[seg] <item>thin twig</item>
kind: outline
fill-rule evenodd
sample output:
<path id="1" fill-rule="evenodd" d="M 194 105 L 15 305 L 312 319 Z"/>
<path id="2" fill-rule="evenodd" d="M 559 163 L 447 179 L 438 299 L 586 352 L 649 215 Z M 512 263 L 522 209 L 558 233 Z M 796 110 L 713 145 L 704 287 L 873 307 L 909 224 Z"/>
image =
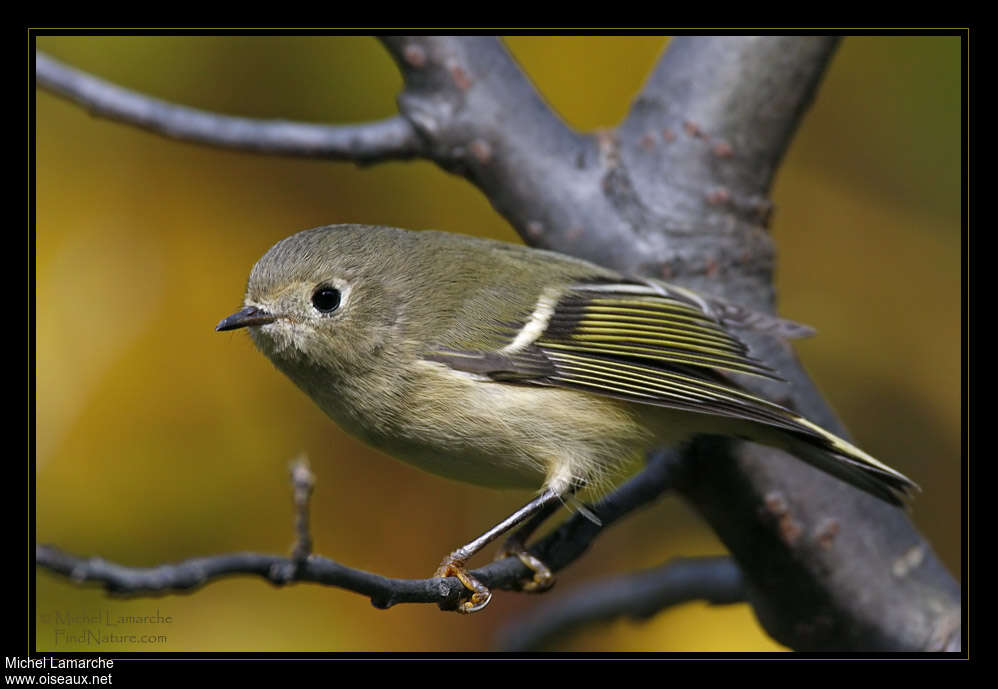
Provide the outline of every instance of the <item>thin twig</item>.
<path id="1" fill-rule="evenodd" d="M 250 552 L 231 553 L 199 558 L 148 568 L 127 567 L 98 557 L 86 558 L 71 554 L 51 545 L 38 545 L 35 553 L 37 565 L 81 583 L 99 583 L 110 593 L 123 596 L 144 596 L 193 591 L 215 580 L 238 575 L 259 576 L 276 585 L 306 582 L 338 587 L 368 596 L 376 607 L 385 608 L 401 603 L 434 603 L 451 610 L 468 592 L 457 578 L 394 579 L 351 568 L 317 555 L 300 556 L 301 544 L 311 542 L 307 517 L 301 517 L 307 508 L 311 474 L 298 463 L 292 473 L 296 489 L 296 552 L 291 558 Z M 596 504 L 592 509 L 606 526 L 654 499 L 670 486 L 669 463 L 675 455 L 662 453 L 654 456 L 645 471 L 626 482 L 619 489 Z M 538 543 L 530 552 L 543 557 L 554 571 L 564 567 L 581 555 L 602 531 L 581 514 L 575 514 L 563 525 Z M 473 575 L 490 588 L 512 590 L 531 574 L 517 558 L 510 557 L 473 571 Z"/>
<path id="2" fill-rule="evenodd" d="M 577 630 L 584 625 L 619 618 L 646 619 L 669 607 L 695 600 L 704 600 L 712 604 L 728 604 L 744 602 L 746 598 L 743 577 L 736 563 L 728 556 L 675 559 L 660 567 L 647 571 L 610 579 L 579 588 L 569 594 L 543 603 L 501 631 L 497 645 L 499 650 L 520 652 L 539 649 L 548 641 L 564 633 Z"/>
<path id="3" fill-rule="evenodd" d="M 313 544 L 310 532 L 309 514 L 310 516 L 309 503 L 315 482 L 315 478 L 310 469 L 307 459 L 303 456 L 293 462 L 290 468 L 293 487 L 296 518 L 295 523 L 297 537 L 292 552 L 292 560 L 300 566 L 308 557 L 311 553 Z"/>
<path id="4" fill-rule="evenodd" d="M 221 147 L 259 153 L 351 161 L 359 164 L 408 159 L 421 155 L 422 147 L 418 134 L 404 117 L 396 116 L 375 122 L 352 125 L 326 125 L 280 120 L 266 120 L 223 115 L 174 104 L 123 88 L 63 64 L 40 51 L 35 54 L 36 85 L 81 104 L 93 114 L 137 126 L 170 138 Z"/>

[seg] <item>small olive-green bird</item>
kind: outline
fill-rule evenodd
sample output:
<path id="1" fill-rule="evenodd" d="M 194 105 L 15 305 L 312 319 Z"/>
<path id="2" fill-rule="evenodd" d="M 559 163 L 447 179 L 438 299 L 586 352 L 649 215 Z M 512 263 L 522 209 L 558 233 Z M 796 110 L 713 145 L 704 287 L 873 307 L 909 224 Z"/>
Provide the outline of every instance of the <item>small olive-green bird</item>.
<path id="1" fill-rule="evenodd" d="M 473 594 L 459 609 L 468 613 L 485 607 L 492 594 L 465 569 L 466 560 L 498 536 L 569 499 L 580 487 L 604 485 L 621 467 L 650 447 L 675 444 L 695 434 L 727 435 L 774 446 L 890 503 L 899 504 L 916 486 L 908 478 L 798 414 L 743 390 L 727 374 L 779 377 L 751 354 L 735 333 L 740 329 L 766 330 L 790 337 L 806 334 L 806 328 L 656 280 L 628 277 L 579 259 L 516 245 L 433 231 L 412 232 L 380 226 L 334 225 L 303 231 L 277 243 L 252 268 L 243 309 L 219 322 L 217 331 L 247 327 L 258 348 L 342 428 L 387 453 L 433 473 L 486 486 L 542 488 L 538 498 L 444 560 L 437 575 L 457 575 Z M 535 572 L 534 585 L 549 584 L 551 573 L 522 547 L 527 534 L 521 529 L 503 552 L 517 555 Z"/>

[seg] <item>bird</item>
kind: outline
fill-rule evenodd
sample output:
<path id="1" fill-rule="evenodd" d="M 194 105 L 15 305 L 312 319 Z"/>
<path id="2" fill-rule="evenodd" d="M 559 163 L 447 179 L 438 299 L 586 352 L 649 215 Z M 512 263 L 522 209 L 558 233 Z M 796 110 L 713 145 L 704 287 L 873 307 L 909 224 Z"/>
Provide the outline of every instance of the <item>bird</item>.
<path id="1" fill-rule="evenodd" d="M 242 308 L 217 324 L 218 332 L 246 328 L 259 350 L 344 430 L 381 451 L 430 472 L 477 485 L 538 489 L 537 498 L 443 559 L 436 576 L 457 576 L 471 593 L 457 610 L 476 613 L 490 603 L 492 592 L 469 573 L 465 563 L 492 541 L 520 526 L 500 552 L 517 556 L 536 574 L 526 588 L 546 588 L 554 579 L 550 571 L 523 544 L 539 521 L 584 488 L 605 488 L 633 459 L 652 447 L 678 444 L 698 434 L 723 435 L 774 446 L 892 505 L 903 505 L 918 487 L 911 479 L 796 412 L 750 392 L 736 381 L 738 374 L 780 380 L 779 374 L 753 356 L 739 332 L 755 330 L 790 338 L 812 334 L 807 327 L 662 281 L 626 275 L 581 259 L 520 245 L 433 230 L 413 231 L 374 225 L 348 224 L 317 227 L 276 242 L 252 268 Z"/>

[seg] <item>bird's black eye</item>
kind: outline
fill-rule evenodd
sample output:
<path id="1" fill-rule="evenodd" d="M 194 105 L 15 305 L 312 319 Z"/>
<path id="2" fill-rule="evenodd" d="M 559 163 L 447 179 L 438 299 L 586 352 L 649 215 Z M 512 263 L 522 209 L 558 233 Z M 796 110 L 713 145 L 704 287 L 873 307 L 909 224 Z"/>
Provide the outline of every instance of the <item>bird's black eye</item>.
<path id="1" fill-rule="evenodd" d="M 326 286 L 321 286 L 315 290 L 312 296 L 312 304 L 320 313 L 330 313 L 336 310 L 340 306 L 341 300 L 341 295 L 340 291 L 332 287 Z"/>

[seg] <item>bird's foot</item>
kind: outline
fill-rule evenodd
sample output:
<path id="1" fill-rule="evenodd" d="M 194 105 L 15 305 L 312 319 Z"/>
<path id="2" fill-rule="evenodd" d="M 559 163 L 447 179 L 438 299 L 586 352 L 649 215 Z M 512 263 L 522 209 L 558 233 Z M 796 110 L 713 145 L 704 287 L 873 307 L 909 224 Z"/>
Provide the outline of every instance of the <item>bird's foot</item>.
<path id="1" fill-rule="evenodd" d="M 453 576 L 459 579 L 462 583 L 471 593 L 470 599 L 460 602 L 456 611 L 463 614 L 469 614 L 477 612 L 485 608 L 492 599 L 492 593 L 487 587 L 470 574 L 465 565 L 465 561 L 455 557 L 455 553 L 445 557 L 434 576 L 444 578 Z"/>
<path id="2" fill-rule="evenodd" d="M 527 551 L 521 540 L 513 536 L 502 547 L 498 552 L 495 559 L 500 560 L 512 556 L 516 557 L 530 570 L 534 573 L 531 579 L 520 582 L 520 590 L 532 593 L 540 593 L 548 590 L 554 585 L 556 578 L 550 568 L 541 560 Z"/>

